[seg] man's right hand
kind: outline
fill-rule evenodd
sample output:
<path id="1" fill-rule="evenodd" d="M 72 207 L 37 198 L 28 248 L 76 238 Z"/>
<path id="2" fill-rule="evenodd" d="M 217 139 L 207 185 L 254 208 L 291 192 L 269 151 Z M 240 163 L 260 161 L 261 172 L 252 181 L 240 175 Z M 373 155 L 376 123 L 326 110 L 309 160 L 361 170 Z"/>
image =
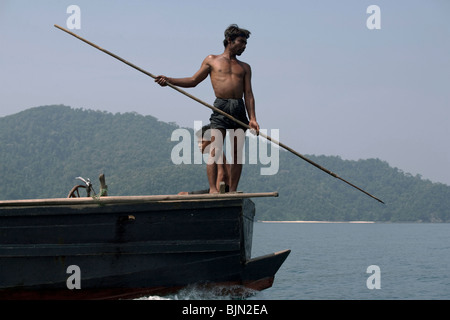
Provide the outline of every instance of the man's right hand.
<path id="1" fill-rule="evenodd" d="M 167 86 L 168 82 L 169 82 L 168 77 L 161 75 L 160 75 L 155 78 L 155 82 L 159 84 L 159 85 L 165 87 L 163 86 Z"/>

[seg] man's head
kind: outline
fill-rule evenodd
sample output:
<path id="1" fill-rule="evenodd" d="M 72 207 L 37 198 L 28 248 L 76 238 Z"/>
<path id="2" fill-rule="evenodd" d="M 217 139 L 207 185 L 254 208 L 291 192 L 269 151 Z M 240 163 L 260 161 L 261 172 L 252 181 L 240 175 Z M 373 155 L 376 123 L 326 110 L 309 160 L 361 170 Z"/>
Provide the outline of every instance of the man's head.
<path id="1" fill-rule="evenodd" d="M 245 42 L 244 47 L 245 50 L 246 39 L 248 39 L 249 38 L 251 33 L 248 30 L 240 28 L 235 24 L 231 24 L 225 31 L 224 34 L 225 38 L 223 42 L 225 48 L 229 45 L 235 42 L 237 38 L 241 38 L 238 40 Z"/>

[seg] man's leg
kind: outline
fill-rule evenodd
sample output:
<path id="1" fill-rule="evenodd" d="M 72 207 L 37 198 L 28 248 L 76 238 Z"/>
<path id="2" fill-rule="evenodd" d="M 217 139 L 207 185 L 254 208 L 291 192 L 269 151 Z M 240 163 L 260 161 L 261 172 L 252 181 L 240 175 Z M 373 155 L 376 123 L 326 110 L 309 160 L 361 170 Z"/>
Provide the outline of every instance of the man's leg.
<path id="1" fill-rule="evenodd" d="M 230 170 L 229 165 L 227 162 L 227 160 L 225 155 L 223 152 L 223 164 L 219 166 L 222 172 L 218 172 L 217 183 L 217 187 L 219 191 L 221 181 L 222 182 L 225 182 L 225 184 L 229 189 L 230 183 Z"/>
<path id="2" fill-rule="evenodd" d="M 237 189 L 241 174 L 242 170 L 243 162 L 243 155 L 242 153 L 245 140 L 245 131 L 241 129 L 237 129 L 233 131 L 235 132 L 230 131 L 230 140 L 233 152 L 233 157 L 232 161 L 230 165 L 230 192 L 235 192 Z"/>
<path id="3" fill-rule="evenodd" d="M 207 164 L 207 173 L 210 189 L 210 193 L 218 193 L 218 178 L 224 179 L 223 178 L 224 173 L 222 163 L 223 165 L 223 141 L 225 134 L 225 129 L 211 129 L 211 139 L 210 152 Z"/>

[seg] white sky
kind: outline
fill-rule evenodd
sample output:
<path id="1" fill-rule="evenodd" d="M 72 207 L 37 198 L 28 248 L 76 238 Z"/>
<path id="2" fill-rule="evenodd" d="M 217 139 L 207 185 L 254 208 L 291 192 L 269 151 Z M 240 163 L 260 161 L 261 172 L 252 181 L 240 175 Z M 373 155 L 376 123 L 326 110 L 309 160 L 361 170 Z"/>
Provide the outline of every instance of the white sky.
<path id="1" fill-rule="evenodd" d="M 142 0 L 92 1 L 70 0 L 0 1 L 0 116 L 10 115 L 37 106 L 61 103 L 72 107 L 114 112 L 135 112 L 186 127 L 193 127 L 196 120 L 207 122 L 212 111 L 169 88 L 160 88 L 152 79 L 55 28 L 54 23 L 66 28 L 67 6 L 74 4 L 81 8 L 81 29 L 72 31 L 154 74 L 164 74 L 171 77 L 185 77 L 195 73 L 206 55 L 223 53 L 223 32 L 229 24 L 236 23 L 252 32 L 245 52 L 240 58 L 252 66 L 257 118 L 262 129 L 280 129 L 280 141 L 303 154 L 336 155 L 352 160 L 378 158 L 406 172 L 437 182 L 450 184 L 450 89 L 450 0 L 415 1 L 411 0 L 372 0 L 234 1 L 146 1 Z M 381 8 L 381 30 L 370 30 L 366 27 L 367 7 L 374 4 Z M 214 98 L 210 82 L 206 80 L 196 88 L 185 90 L 211 104 Z"/>

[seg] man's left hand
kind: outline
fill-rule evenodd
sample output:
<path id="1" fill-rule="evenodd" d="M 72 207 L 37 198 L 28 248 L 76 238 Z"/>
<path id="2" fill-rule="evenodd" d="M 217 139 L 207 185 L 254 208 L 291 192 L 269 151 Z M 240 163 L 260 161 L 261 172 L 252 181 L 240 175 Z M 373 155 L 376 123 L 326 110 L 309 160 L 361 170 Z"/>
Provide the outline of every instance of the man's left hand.
<path id="1" fill-rule="evenodd" d="M 256 120 L 250 120 L 249 123 L 251 133 L 253 133 L 255 135 L 259 135 L 259 125 Z"/>

